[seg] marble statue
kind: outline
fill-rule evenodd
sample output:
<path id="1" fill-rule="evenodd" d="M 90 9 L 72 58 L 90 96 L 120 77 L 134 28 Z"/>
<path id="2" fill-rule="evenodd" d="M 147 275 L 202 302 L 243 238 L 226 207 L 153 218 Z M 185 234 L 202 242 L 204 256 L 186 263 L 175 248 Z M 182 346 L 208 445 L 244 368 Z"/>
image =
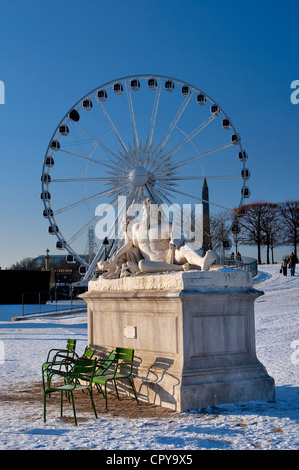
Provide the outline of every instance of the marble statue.
<path id="1" fill-rule="evenodd" d="M 202 271 L 208 271 L 213 262 L 216 260 L 216 254 L 210 249 L 203 258 L 190 246 L 186 240 L 174 238 L 172 231 L 172 226 L 170 222 L 162 219 L 163 217 L 150 217 L 150 212 L 157 206 L 148 199 L 144 199 L 142 206 L 142 220 L 138 221 L 132 217 L 126 217 L 123 222 L 121 228 L 124 232 L 125 240 L 124 246 L 116 253 L 110 262 L 98 264 L 99 269 L 104 271 L 103 277 L 112 279 L 135 275 L 143 273 L 157 273 L 175 271 L 187 271 L 194 268 L 200 267 Z"/>

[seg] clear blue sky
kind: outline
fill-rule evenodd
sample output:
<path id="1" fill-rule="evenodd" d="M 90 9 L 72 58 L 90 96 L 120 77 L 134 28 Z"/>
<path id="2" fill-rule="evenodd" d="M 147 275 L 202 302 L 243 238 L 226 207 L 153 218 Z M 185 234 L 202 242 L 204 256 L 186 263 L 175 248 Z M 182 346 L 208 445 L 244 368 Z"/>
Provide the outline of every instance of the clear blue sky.
<path id="1" fill-rule="evenodd" d="M 299 6 L 294 2 L 255 0 L 249 2 L 185 0 L 146 0 L 109 1 L 105 0 L 23 1 L 0 0 L 0 79 L 5 83 L 5 104 L 0 106 L 0 265 L 5 268 L 27 256 L 34 257 L 44 253 L 48 247 L 51 253 L 55 252 L 56 238 L 48 235 L 48 224 L 42 216 L 41 187 L 40 178 L 44 156 L 51 136 L 62 117 L 78 99 L 105 82 L 128 75 L 150 73 L 176 77 L 204 90 L 221 105 L 239 131 L 249 156 L 251 201 L 263 200 L 277 202 L 298 198 L 299 105 L 290 104 L 291 82 L 299 78 L 299 43 L 298 28 Z"/>

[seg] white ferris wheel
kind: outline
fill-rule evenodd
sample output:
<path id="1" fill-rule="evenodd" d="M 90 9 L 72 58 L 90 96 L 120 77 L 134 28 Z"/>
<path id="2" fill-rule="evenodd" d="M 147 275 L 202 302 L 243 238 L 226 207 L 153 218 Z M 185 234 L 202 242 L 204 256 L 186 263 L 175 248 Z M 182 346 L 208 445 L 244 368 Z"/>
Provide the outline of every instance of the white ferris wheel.
<path id="1" fill-rule="evenodd" d="M 87 237 L 99 221 L 96 209 L 99 204 L 107 204 L 107 211 L 112 210 L 114 216 L 106 219 L 113 223 L 120 214 L 115 210 L 121 197 L 126 198 L 126 207 L 134 203 L 140 203 L 146 196 L 158 204 L 171 204 L 202 203 L 202 186 L 205 178 L 208 183 L 210 195 L 209 200 L 210 214 L 225 209 L 232 209 L 244 203 L 244 199 L 251 195 L 247 183 L 250 176 L 247 166 L 247 154 L 242 145 L 240 137 L 231 120 L 217 103 L 200 89 L 182 80 L 158 75 L 133 75 L 113 80 L 98 87 L 79 100 L 62 118 L 51 137 L 44 159 L 41 178 L 42 184 L 41 198 L 44 205 L 43 215 L 49 222 L 49 233 L 57 237 L 56 249 L 66 250 L 67 257 L 78 260 L 83 280 L 90 280 L 94 274 L 97 263 L 107 252 L 107 240 L 111 241 L 109 225 L 106 240 L 98 240 L 97 248 L 90 258 L 83 255 Z"/>

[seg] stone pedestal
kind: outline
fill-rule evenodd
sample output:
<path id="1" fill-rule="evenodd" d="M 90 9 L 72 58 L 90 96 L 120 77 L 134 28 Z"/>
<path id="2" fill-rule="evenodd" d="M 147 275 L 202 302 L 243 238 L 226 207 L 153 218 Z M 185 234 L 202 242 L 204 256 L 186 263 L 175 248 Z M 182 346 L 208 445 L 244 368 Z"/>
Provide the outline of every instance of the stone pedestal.
<path id="1" fill-rule="evenodd" d="M 251 274 L 243 271 L 223 270 L 215 270 L 206 272 L 194 271 L 149 275 L 110 280 L 100 278 L 89 283 L 88 292 L 82 296 L 86 300 L 88 307 L 88 334 L 89 344 L 104 350 L 111 350 L 117 346 L 135 349 L 135 377 L 134 382 L 140 399 L 179 411 L 216 405 L 222 403 L 233 403 L 252 400 L 265 401 L 275 401 L 274 381 L 256 356 L 254 317 L 254 300 L 263 293 L 253 289 Z"/>

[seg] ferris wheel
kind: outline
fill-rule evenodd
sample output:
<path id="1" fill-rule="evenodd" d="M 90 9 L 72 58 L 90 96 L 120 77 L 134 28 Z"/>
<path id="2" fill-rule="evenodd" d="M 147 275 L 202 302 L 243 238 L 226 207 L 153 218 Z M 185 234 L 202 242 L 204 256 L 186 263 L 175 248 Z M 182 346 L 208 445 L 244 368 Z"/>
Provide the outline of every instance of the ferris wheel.
<path id="1" fill-rule="evenodd" d="M 231 120 L 217 103 L 200 89 L 182 80 L 158 75 L 133 75 L 113 80 L 98 87 L 79 100 L 62 118 L 51 137 L 43 163 L 41 179 L 42 185 L 41 199 L 44 205 L 43 215 L 49 222 L 48 232 L 57 237 L 56 249 L 66 250 L 67 256 L 79 261 L 84 280 L 91 279 L 98 261 L 112 249 L 113 234 L 109 227 L 120 215 L 119 201 L 125 199 L 127 207 L 148 197 L 158 204 L 172 204 L 202 203 L 202 186 L 204 181 L 209 183 L 209 202 L 210 213 L 239 206 L 251 195 L 247 184 L 250 174 L 247 165 L 247 154 L 242 145 L 240 137 Z M 107 237 L 99 239 L 94 253 L 84 256 L 86 241 L 103 215 L 96 212 L 99 204 L 113 215 L 107 218 Z"/>

